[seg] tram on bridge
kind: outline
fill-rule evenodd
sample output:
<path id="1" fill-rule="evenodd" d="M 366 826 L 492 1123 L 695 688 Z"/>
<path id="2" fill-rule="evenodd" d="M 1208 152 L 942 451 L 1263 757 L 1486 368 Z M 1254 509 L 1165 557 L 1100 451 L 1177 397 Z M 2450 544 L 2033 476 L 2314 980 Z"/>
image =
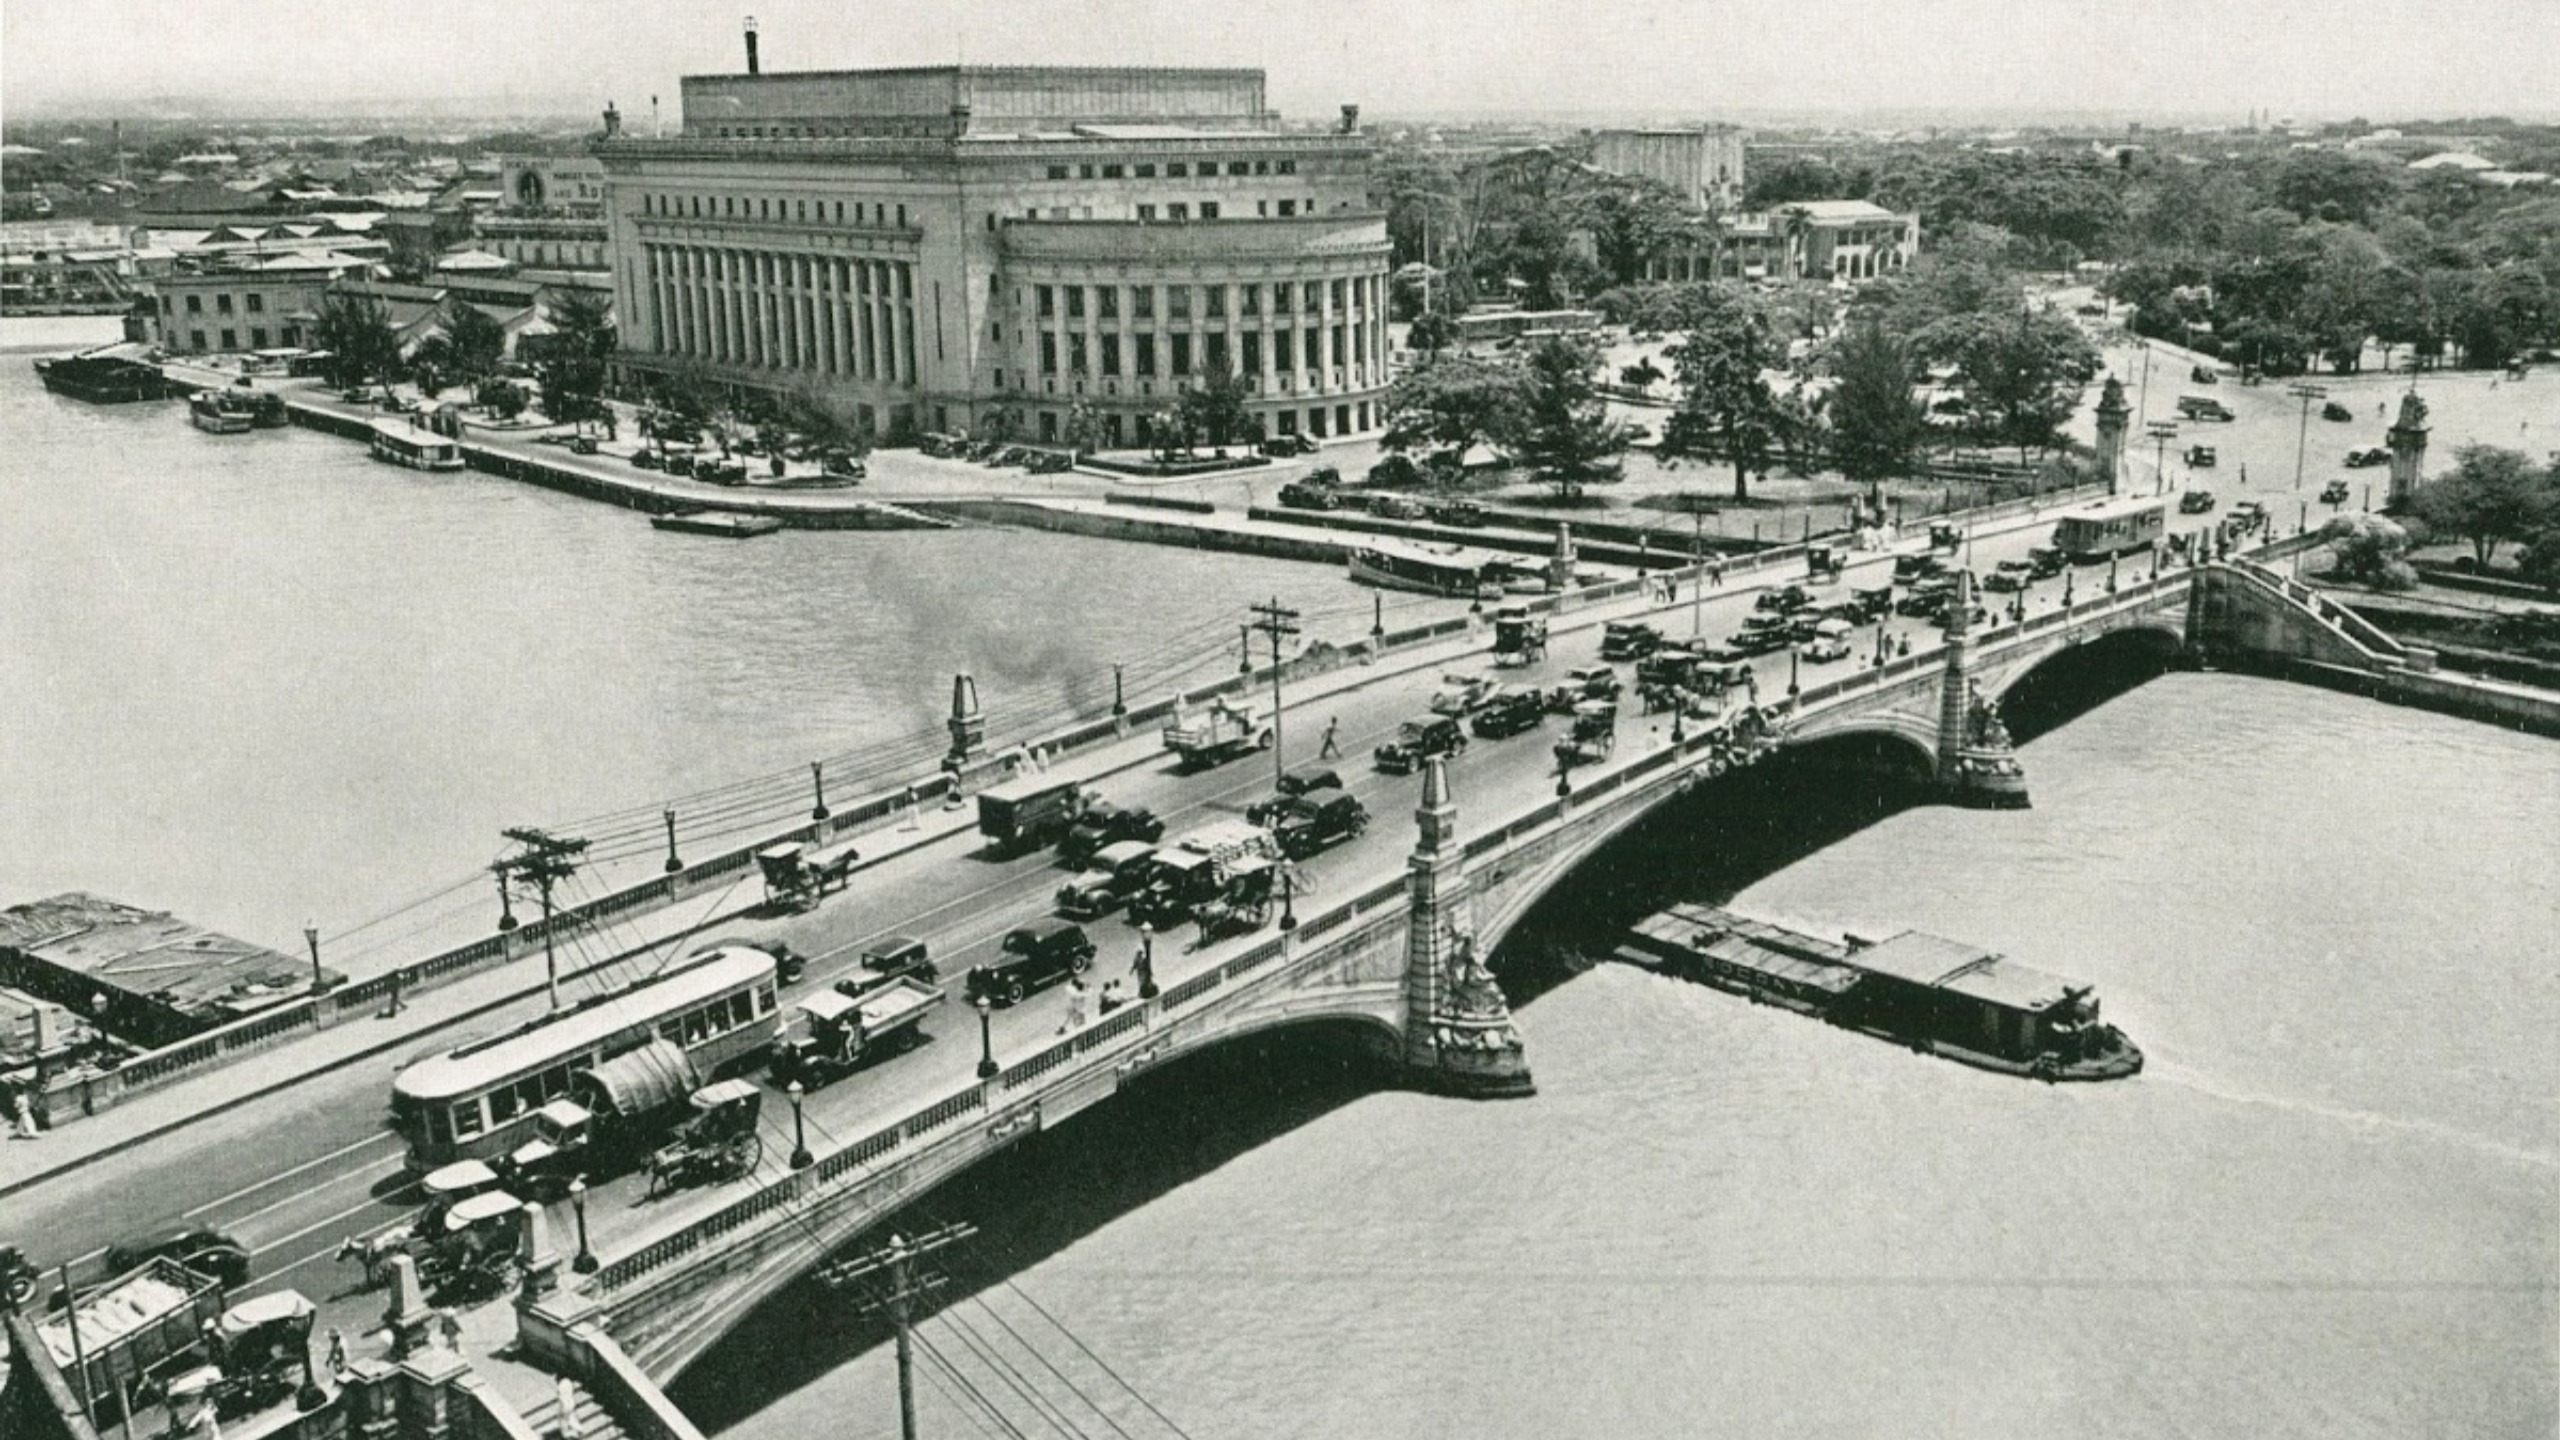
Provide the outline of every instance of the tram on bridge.
<path id="1" fill-rule="evenodd" d="M 615 1065 L 638 1055 L 704 1076 L 719 1074 L 769 1050 L 780 1037 L 777 958 L 770 952 L 746 946 L 725 946 L 676 969 L 498 1036 L 418 1061 L 400 1072 L 393 1085 L 393 1126 L 409 1143 L 409 1168 L 422 1172 L 457 1160 L 502 1158 L 536 1137 L 545 1107 L 579 1093 L 581 1104 L 608 1116 L 621 1114 L 629 1086 L 615 1083 Z M 691 1087 L 687 1083 L 670 1091 L 679 1101 Z"/>
<path id="2" fill-rule="evenodd" d="M 2166 500 L 2156 497 L 2103 500 L 2065 513 L 2057 523 L 2052 544 L 2071 564 L 2084 563 L 2149 549 L 2160 541 L 2166 530 Z"/>

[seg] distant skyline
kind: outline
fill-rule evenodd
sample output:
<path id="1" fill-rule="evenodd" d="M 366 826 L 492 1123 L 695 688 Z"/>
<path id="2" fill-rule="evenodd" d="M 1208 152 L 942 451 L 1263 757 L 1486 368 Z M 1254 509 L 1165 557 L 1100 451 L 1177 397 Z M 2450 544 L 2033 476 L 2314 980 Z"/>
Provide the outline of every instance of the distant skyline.
<path id="1" fill-rule="evenodd" d="M 169 100 L 264 116 L 454 99 L 524 113 L 592 113 L 610 100 L 641 124 L 654 94 L 675 123 L 679 75 L 742 70 L 741 17 L 757 14 L 767 71 L 966 63 L 1253 66 L 1269 72 L 1271 102 L 1288 117 L 1321 122 L 1347 102 L 1374 116 L 1483 113 L 1607 115 L 1664 120 L 1779 113 L 1805 115 L 2072 113 L 2242 122 L 2251 109 L 2303 118 L 2560 115 L 2560 0 L 1859 0 L 1290 0 L 1228 0 L 1212 6 L 1161 0 L 731 0 L 724 4 L 495 0 L 0 0 L 0 113 L 12 118 L 153 111 Z"/>

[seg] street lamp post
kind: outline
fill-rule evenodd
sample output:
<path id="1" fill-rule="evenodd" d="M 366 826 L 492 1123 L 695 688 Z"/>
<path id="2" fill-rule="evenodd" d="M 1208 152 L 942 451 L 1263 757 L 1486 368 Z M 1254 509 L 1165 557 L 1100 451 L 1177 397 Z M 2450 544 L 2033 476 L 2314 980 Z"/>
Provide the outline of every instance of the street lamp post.
<path id="1" fill-rule="evenodd" d="M 795 1147 L 789 1159 L 790 1168 L 797 1170 L 808 1168 L 815 1161 L 806 1144 L 804 1112 L 805 1088 L 796 1078 L 785 1088 L 793 1111 Z"/>
<path id="2" fill-rule="evenodd" d="M 814 822 L 823 822 L 829 819 L 830 813 L 824 799 L 823 782 L 823 762 L 811 762 L 813 781 L 814 803 L 811 818 Z"/>
<path id="3" fill-rule="evenodd" d="M 1292 932 L 1299 926 L 1293 909 L 1294 889 L 1294 869 L 1284 863 L 1280 868 L 1283 910 L 1277 928 L 1284 934 Z"/>
<path id="4" fill-rule="evenodd" d="M 315 924 L 306 922 L 304 934 L 311 959 L 312 970 L 311 993 L 315 996 L 322 994 L 325 989 L 320 955 L 319 934 Z"/>
<path id="5" fill-rule="evenodd" d="M 583 1274 L 592 1274 L 600 1268 L 600 1263 L 590 1246 L 586 1209 L 586 1186 L 582 1177 L 572 1177 L 568 1190 L 573 1206 L 578 1232 L 578 1251 L 572 1262 L 573 1271 Z"/>
<path id="6" fill-rule="evenodd" d="M 684 868 L 678 854 L 676 834 L 677 812 L 671 807 L 663 810 L 662 814 L 667 840 L 667 856 L 663 864 L 663 872 L 671 874 L 679 872 Z"/>
<path id="7" fill-rule="evenodd" d="M 975 1003 L 980 1022 L 982 1049 L 981 1058 L 976 1068 L 976 1074 L 981 1080 L 993 1078 L 1000 1070 L 993 1058 L 991 1040 L 991 1021 L 992 1005 L 989 999 L 981 995 Z"/>
<path id="8" fill-rule="evenodd" d="M 2288 393 L 2299 398 L 2302 403 L 2298 428 L 2296 490 L 2302 488 L 2304 477 L 2304 464 L 2307 447 L 2307 427 L 2309 407 L 2313 400 L 2324 398 L 2328 393 L 2325 387 L 2316 384 L 2301 383 L 2288 387 Z"/>
<path id="9" fill-rule="evenodd" d="M 1138 927 L 1140 938 L 1140 948 L 1137 960 L 1139 999 L 1155 999 L 1159 993 L 1152 964 L 1154 932 L 1151 922 L 1141 922 Z"/>

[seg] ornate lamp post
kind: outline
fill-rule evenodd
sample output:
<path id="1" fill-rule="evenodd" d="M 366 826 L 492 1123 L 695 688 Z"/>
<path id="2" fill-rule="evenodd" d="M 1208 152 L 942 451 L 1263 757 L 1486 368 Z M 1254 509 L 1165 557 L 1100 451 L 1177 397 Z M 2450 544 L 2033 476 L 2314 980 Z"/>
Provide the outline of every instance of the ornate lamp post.
<path id="1" fill-rule="evenodd" d="M 977 1077 L 983 1080 L 994 1077 L 1000 1070 L 992 1056 L 991 1035 L 991 1023 L 992 1003 L 982 995 L 976 1002 L 981 1031 L 982 1055 L 976 1069 Z"/>
<path id="2" fill-rule="evenodd" d="M 670 874 L 679 873 L 684 867 L 678 855 L 676 833 L 676 811 L 671 807 L 663 810 L 662 815 L 667 841 L 667 855 L 663 865 L 664 872 Z"/>
<path id="3" fill-rule="evenodd" d="M 823 763 L 812 761 L 811 768 L 813 780 L 814 802 L 811 818 L 814 822 L 823 822 L 829 819 L 830 813 L 824 799 L 823 782 Z"/>
<path id="4" fill-rule="evenodd" d="M 1284 864 L 1280 868 L 1283 910 L 1277 928 L 1284 934 L 1294 931 L 1299 924 L 1293 908 L 1294 890 L 1294 868 Z"/>
<path id="5" fill-rule="evenodd" d="M 319 934 L 315 924 L 306 922 L 304 933 L 312 964 L 311 992 L 315 997 L 325 992 L 325 985 L 320 955 Z"/>
<path id="6" fill-rule="evenodd" d="M 793 1111 L 795 1146 L 789 1158 L 790 1169 L 798 1170 L 808 1168 L 815 1160 L 806 1144 L 804 1112 L 805 1088 L 796 1078 L 785 1088 Z"/>
<path id="7" fill-rule="evenodd" d="M 588 1230 L 586 1206 L 586 1186 L 582 1177 L 573 1177 L 568 1189 L 576 1220 L 578 1235 L 578 1251 L 572 1262 L 573 1270 L 581 1274 L 592 1274 L 600 1268 L 600 1262 L 591 1249 Z"/>
<path id="8" fill-rule="evenodd" d="M 1154 933 L 1151 923 L 1141 922 L 1139 926 L 1140 948 L 1137 960 L 1138 982 L 1138 997 L 1143 1000 L 1156 998 L 1160 992 L 1156 982 L 1152 960 Z"/>

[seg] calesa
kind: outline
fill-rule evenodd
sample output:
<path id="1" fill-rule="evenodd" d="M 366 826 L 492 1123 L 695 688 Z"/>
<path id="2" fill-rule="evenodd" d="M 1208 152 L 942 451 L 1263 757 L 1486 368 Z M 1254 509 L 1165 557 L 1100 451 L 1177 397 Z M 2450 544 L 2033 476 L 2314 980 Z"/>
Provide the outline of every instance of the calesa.
<path id="1" fill-rule="evenodd" d="M 649 1194 L 701 1181 L 735 1179 L 750 1175 L 762 1157 L 762 1140 L 757 1128 L 762 1092 L 747 1080 L 728 1080 L 704 1087 L 689 1097 L 693 1115 L 674 1140 L 652 1152 L 648 1162 Z"/>

